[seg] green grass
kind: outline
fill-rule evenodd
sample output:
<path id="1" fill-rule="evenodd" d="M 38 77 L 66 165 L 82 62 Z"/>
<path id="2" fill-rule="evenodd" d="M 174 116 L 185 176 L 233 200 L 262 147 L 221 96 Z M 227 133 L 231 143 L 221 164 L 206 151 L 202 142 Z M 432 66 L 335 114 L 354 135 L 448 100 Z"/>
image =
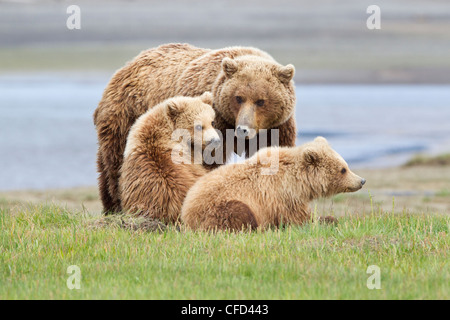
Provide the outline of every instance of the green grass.
<path id="1" fill-rule="evenodd" d="M 54 71 L 76 71 L 80 72 L 93 71 L 105 71 L 112 75 L 114 71 L 122 67 L 126 62 L 130 60 L 147 47 L 143 46 L 117 46 L 111 47 L 107 46 L 83 45 L 78 46 L 30 47 L 22 47 L 0 48 L 0 72 L 25 72 L 29 73 L 35 71 L 51 72 Z"/>
<path id="2" fill-rule="evenodd" d="M 436 194 L 437 197 L 449 197 L 450 195 L 450 189 L 443 189 L 439 191 Z"/>
<path id="3" fill-rule="evenodd" d="M 450 165 L 450 154 L 443 154 L 431 157 L 422 155 L 418 155 L 413 158 L 407 162 L 404 166 L 406 167 L 417 166 L 446 166 Z"/>
<path id="4" fill-rule="evenodd" d="M 215 234 L 201 232 L 177 231 L 172 227 L 161 233 L 153 233 L 126 230 L 113 225 L 99 226 L 96 219 L 85 213 L 76 213 L 51 205 L 29 206 L 13 210 L 0 209 L 0 299 L 108 299 L 112 298 L 163 299 L 316 299 L 450 299 L 449 256 L 449 236 L 450 220 L 448 216 L 417 214 L 368 213 L 362 216 L 342 217 L 337 227 L 316 224 L 252 233 L 230 233 L 222 232 Z M 378 265 L 381 271 L 381 290 L 369 290 L 366 285 L 369 275 L 365 273 L 369 265 Z M 67 267 L 77 265 L 81 270 L 81 290 L 69 290 L 65 284 L 68 278 Z"/>

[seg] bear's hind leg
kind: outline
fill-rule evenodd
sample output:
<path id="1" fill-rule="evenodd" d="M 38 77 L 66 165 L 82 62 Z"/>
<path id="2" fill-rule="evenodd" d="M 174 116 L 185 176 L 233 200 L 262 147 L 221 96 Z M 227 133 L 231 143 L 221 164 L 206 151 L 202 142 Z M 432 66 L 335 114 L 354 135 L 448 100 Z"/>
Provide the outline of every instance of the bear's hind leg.
<path id="1" fill-rule="evenodd" d="M 97 170 L 99 173 L 98 181 L 99 193 L 100 197 L 103 207 L 103 213 L 106 214 L 110 213 L 113 209 L 114 205 L 113 201 L 109 192 L 109 188 L 108 184 L 107 173 L 104 166 L 101 153 L 99 150 L 97 160 Z"/>
<path id="2" fill-rule="evenodd" d="M 116 168 L 121 166 L 121 162 L 119 161 L 118 157 L 111 153 L 109 158 L 103 153 L 99 152 L 98 164 L 98 168 L 100 173 L 99 180 L 99 185 L 100 195 L 102 200 L 103 206 L 103 212 L 105 215 L 118 213 L 122 210 L 121 208 L 120 195 L 118 183 L 119 179 L 119 170 Z"/>
<path id="3" fill-rule="evenodd" d="M 239 201 L 232 200 L 222 204 L 215 208 L 216 212 L 215 218 L 217 219 L 215 224 L 213 222 L 212 229 L 216 226 L 218 230 L 225 230 L 240 231 L 249 229 L 253 230 L 257 229 L 258 225 L 254 214 L 250 208 L 245 204 Z"/>

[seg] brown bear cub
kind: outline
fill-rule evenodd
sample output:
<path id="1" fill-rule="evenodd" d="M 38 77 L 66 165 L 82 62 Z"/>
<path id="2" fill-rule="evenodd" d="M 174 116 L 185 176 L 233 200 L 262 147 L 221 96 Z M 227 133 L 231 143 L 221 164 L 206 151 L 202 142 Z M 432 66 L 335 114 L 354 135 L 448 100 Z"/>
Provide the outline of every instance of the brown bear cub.
<path id="1" fill-rule="evenodd" d="M 154 106 L 169 98 L 177 96 L 198 96 L 210 90 L 213 94 L 216 128 L 221 131 L 226 146 L 226 129 L 232 131 L 230 140 L 235 140 L 234 133 L 245 144 L 246 139 L 257 139 L 261 129 L 279 129 L 279 146 L 294 146 L 297 132 L 294 119 L 295 95 L 293 78 L 295 69 L 292 65 L 281 66 L 268 54 L 255 48 L 247 47 L 232 47 L 216 50 L 199 48 L 186 44 L 168 44 L 144 51 L 115 74 L 110 81 L 94 114 L 94 121 L 97 131 L 99 147 L 97 157 L 97 163 L 99 175 L 99 187 L 104 213 L 121 212 L 118 184 L 125 146 L 129 130 L 137 118 L 148 110 L 149 106 Z M 222 164 L 233 151 L 223 148 L 224 154 Z M 272 143 L 268 134 L 268 146 Z"/>
<path id="2" fill-rule="evenodd" d="M 130 213 L 142 215 L 159 220 L 166 223 L 174 223 L 179 219 L 182 203 L 189 188 L 202 176 L 209 171 L 202 164 L 202 152 L 208 144 L 220 142 L 219 135 L 212 126 L 215 114 L 211 106 L 212 95 L 208 91 L 200 97 L 177 97 L 169 99 L 154 107 L 139 118 L 130 130 L 124 154 L 124 161 L 121 169 L 119 185 L 120 189 L 120 197 L 123 209 Z"/>
<path id="3" fill-rule="evenodd" d="M 300 225 L 311 220 L 309 202 L 320 197 L 326 197 L 343 192 L 353 192 L 361 189 L 366 181 L 350 171 L 347 164 L 341 156 L 331 148 L 326 139 L 319 137 L 312 142 L 293 148 L 279 147 L 271 147 L 262 149 L 251 158 L 240 164 L 232 164 L 223 166 L 209 173 L 197 181 L 189 191 L 183 204 L 181 219 L 189 228 L 196 230 L 230 230 L 237 231 L 249 228 L 254 229 L 265 229 L 269 227 L 290 224 Z"/>

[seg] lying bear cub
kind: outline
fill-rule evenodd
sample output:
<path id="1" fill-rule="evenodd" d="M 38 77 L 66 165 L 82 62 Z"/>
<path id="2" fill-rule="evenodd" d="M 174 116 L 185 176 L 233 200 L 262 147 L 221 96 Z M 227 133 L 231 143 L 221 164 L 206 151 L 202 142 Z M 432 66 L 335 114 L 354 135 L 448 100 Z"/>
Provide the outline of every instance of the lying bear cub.
<path id="1" fill-rule="evenodd" d="M 212 95 L 206 91 L 201 97 L 177 97 L 166 100 L 148 111 L 136 120 L 130 131 L 125 148 L 123 164 L 121 168 L 119 184 L 121 204 L 124 210 L 130 213 L 143 215 L 167 223 L 173 223 L 179 220 L 182 203 L 189 188 L 202 176 L 209 171 L 202 164 L 202 152 L 208 144 L 220 142 L 220 137 L 213 127 L 215 113 L 212 107 Z M 173 134 L 178 129 L 185 129 L 185 136 L 181 135 L 182 141 L 173 138 Z M 180 157 L 174 158 L 174 154 Z"/>
<path id="2" fill-rule="evenodd" d="M 347 164 L 341 156 L 331 148 L 326 139 L 318 136 L 314 141 L 297 147 L 272 147 L 261 150 L 252 157 L 241 164 L 225 165 L 211 172 L 199 179 L 189 191 L 186 197 L 182 208 L 181 219 L 189 228 L 196 230 L 230 230 L 237 231 L 249 228 L 254 229 L 265 229 L 269 227 L 291 224 L 299 225 L 309 221 L 311 217 L 309 202 L 320 197 L 327 197 L 343 192 L 353 192 L 359 190 L 365 184 L 365 180 L 350 171 Z"/>

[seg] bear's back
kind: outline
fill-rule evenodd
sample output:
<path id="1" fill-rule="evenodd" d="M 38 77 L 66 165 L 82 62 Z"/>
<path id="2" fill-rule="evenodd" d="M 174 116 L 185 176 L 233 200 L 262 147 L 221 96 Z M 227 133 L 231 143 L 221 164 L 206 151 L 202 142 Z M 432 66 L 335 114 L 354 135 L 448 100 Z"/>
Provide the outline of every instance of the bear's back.
<path id="1" fill-rule="evenodd" d="M 180 95 L 189 96 L 201 95 L 207 87 L 207 91 L 211 91 L 214 83 L 217 79 L 222 67 L 222 60 L 226 57 L 233 59 L 242 56 L 252 56 L 274 61 L 272 57 L 267 53 L 258 49 L 250 47 L 228 47 L 223 49 L 213 50 L 209 50 L 202 55 L 191 61 L 187 65 L 183 66 L 183 70 L 178 79 L 176 86 Z"/>

